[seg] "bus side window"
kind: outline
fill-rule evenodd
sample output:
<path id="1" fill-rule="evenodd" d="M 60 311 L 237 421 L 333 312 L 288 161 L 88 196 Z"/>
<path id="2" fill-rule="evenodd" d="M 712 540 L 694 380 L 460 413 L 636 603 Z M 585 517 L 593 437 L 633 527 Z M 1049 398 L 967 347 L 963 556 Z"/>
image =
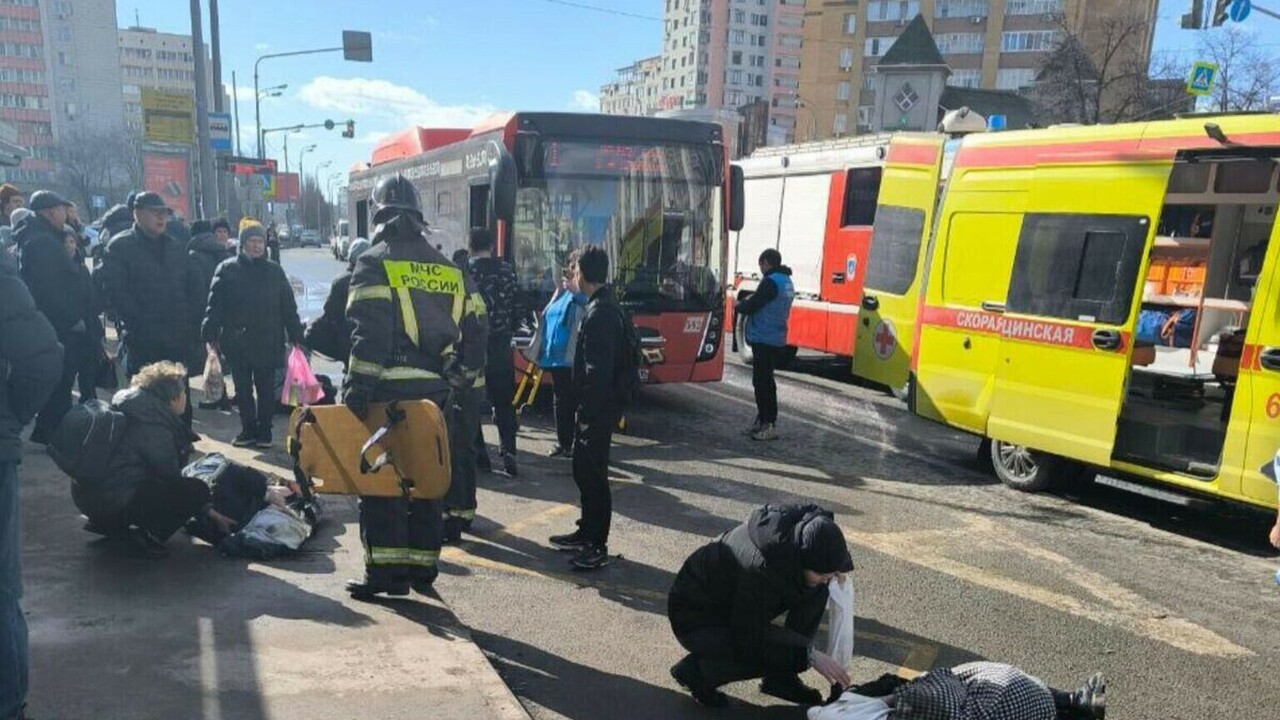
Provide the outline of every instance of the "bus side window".
<path id="1" fill-rule="evenodd" d="M 851 169 L 847 173 L 847 177 L 842 218 L 842 226 L 870 226 L 874 224 L 878 197 L 881 182 L 882 168 L 877 167 Z"/>
<path id="2" fill-rule="evenodd" d="M 489 212 L 488 205 L 490 194 L 489 190 L 490 186 L 486 185 L 474 185 L 470 187 L 469 227 L 488 227 Z"/>
<path id="3" fill-rule="evenodd" d="M 1110 324 L 1122 324 L 1127 321 L 1136 288 L 1150 222 L 1144 217 L 1071 215 L 1059 214 L 1026 214 L 1022 227 L 1007 299 L 1007 312 L 1072 320 L 1084 320 Z"/>
<path id="4" fill-rule="evenodd" d="M 443 191 L 437 194 L 436 201 L 436 218 L 450 217 L 453 213 L 452 205 L 453 201 L 451 192 Z"/>

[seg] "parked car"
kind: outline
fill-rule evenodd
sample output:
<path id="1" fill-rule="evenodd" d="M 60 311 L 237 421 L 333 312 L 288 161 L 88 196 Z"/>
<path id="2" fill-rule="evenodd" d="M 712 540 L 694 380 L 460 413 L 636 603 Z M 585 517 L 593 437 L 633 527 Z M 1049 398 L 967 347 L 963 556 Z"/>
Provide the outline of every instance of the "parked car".
<path id="1" fill-rule="evenodd" d="M 321 247 L 321 242 L 319 232 L 312 229 L 303 229 L 298 236 L 298 247 Z"/>

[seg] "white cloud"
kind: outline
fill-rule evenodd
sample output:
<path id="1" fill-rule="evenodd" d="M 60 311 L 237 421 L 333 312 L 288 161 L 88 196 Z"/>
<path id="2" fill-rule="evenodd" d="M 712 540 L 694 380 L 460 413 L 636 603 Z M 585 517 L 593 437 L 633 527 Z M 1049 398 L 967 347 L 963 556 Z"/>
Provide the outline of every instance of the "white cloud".
<path id="1" fill-rule="evenodd" d="M 415 89 L 383 80 L 361 78 L 336 78 L 328 76 L 318 76 L 298 90 L 297 99 L 314 108 L 352 116 L 359 120 L 361 116 L 368 118 L 387 118 L 399 124 L 444 127 L 471 127 L 496 110 L 490 105 L 446 105 L 433 100 Z"/>
<path id="2" fill-rule="evenodd" d="M 357 143 L 372 145 L 377 144 L 391 135 L 391 132 L 379 131 L 371 131 L 362 135 L 356 139 Z"/>
<path id="3" fill-rule="evenodd" d="M 576 90 L 568 107 L 572 110 L 582 112 L 599 112 L 600 106 L 600 100 L 598 95 L 587 90 Z"/>

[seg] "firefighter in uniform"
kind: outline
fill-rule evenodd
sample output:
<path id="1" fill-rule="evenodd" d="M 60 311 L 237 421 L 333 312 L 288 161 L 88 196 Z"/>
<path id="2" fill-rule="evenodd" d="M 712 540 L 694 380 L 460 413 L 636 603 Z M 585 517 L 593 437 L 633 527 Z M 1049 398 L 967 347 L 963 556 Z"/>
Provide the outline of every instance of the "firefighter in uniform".
<path id="1" fill-rule="evenodd" d="M 369 403 L 427 399 L 437 404 L 449 419 L 454 389 L 470 389 L 484 372 L 487 330 L 477 292 L 467 275 L 428 242 L 415 187 L 400 175 L 379 181 L 373 196 L 375 230 L 372 247 L 358 259 L 350 284 L 347 317 L 352 326 L 352 348 L 344 390 L 344 403 L 358 418 L 367 416 Z M 363 600 L 379 594 L 406 595 L 410 589 L 426 594 L 438 574 L 437 564 L 442 536 L 443 504 L 439 501 L 363 496 L 360 502 L 360 530 L 366 556 L 365 579 L 346 584 L 352 596 Z"/>
<path id="2" fill-rule="evenodd" d="M 455 390 L 453 398 L 453 416 L 450 420 L 451 433 L 450 440 L 452 467 L 450 488 L 444 499 L 444 511 L 443 542 L 450 545 L 459 542 L 464 531 L 470 529 L 476 514 L 477 447 L 474 440 L 481 427 L 480 409 L 481 399 L 486 395 L 486 374 L 481 372 L 472 387 Z M 487 333 L 488 310 L 481 291 L 474 296 L 476 312 L 482 314 Z M 454 263 L 470 277 L 466 250 L 458 250 L 453 256 Z"/>

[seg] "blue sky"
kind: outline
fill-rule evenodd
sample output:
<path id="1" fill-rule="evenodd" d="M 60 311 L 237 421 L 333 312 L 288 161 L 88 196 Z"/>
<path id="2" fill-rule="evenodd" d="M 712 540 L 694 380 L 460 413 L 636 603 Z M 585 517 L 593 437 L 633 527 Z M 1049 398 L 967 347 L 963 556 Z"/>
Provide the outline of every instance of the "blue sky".
<path id="1" fill-rule="evenodd" d="M 662 0 L 434 0 L 220 0 L 224 82 L 230 87 L 232 70 L 237 74 L 244 155 L 252 154 L 253 121 L 252 70 L 257 55 L 340 45 L 341 29 L 367 30 L 373 34 L 373 63 L 345 63 L 339 54 L 265 60 L 262 65 L 261 87 L 288 83 L 284 96 L 263 101 L 264 127 L 354 119 L 357 124 L 355 141 L 343 139 L 338 131 L 310 130 L 290 137 L 291 166 L 296 164 L 297 148 L 316 142 L 317 150 L 306 157 L 307 167 L 330 160 L 326 175 L 367 159 L 374 143 L 386 134 L 414 124 L 433 126 L 467 126 L 494 110 L 595 110 L 598 87 L 612 77 L 612 70 L 660 50 Z M 134 25 L 136 10 L 142 25 L 169 32 L 190 33 L 189 3 L 182 0 L 116 0 L 120 25 Z M 1190 67 L 1198 32 L 1180 30 L 1177 22 L 1192 0 L 1161 0 L 1155 51 L 1173 55 Z M 1247 24 L 1264 36 L 1280 29 L 1280 22 L 1255 13 Z M 279 134 L 268 140 L 268 152 L 278 157 Z M 571 6 L 576 3 L 614 9 L 612 14 Z"/>
<path id="2" fill-rule="evenodd" d="M 263 100 L 262 120 L 265 127 L 355 119 L 356 140 L 342 139 L 339 128 L 310 130 L 289 136 L 291 169 L 295 169 L 299 147 L 315 142 L 317 149 L 305 157 L 307 168 L 331 160 L 324 174 L 347 169 L 358 160 L 367 160 L 374 143 L 385 134 L 416 124 L 441 127 L 466 126 L 495 110 L 596 110 L 598 87 L 611 78 L 614 69 L 661 50 L 662 21 L 598 12 L 537 0 L 220 0 L 224 84 L 230 87 L 233 69 L 239 89 L 242 153 L 253 154 L 253 62 L 259 54 L 340 46 L 342 29 L 366 30 L 373 34 L 373 63 L 344 62 L 340 53 L 263 60 L 260 87 L 289 84 L 283 97 Z M 135 7 L 142 26 L 169 32 L 190 33 L 189 3 L 182 0 L 116 0 L 120 26 L 135 25 Z M 583 0 L 589 4 L 660 18 L 662 0 Z M 268 153 L 277 156 L 281 134 L 268 137 Z M 207 0 L 205 38 L 208 43 Z"/>

